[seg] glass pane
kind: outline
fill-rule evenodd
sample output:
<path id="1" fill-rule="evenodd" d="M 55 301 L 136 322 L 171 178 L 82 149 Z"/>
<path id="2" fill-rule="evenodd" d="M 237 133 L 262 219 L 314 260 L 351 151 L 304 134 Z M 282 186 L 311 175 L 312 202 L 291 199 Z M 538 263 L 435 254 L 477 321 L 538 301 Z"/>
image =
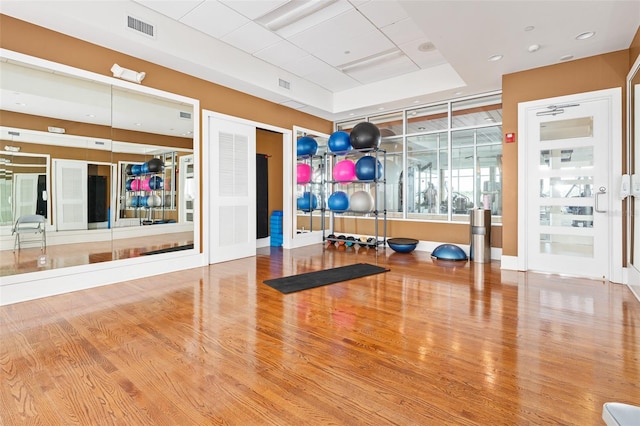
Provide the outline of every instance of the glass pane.
<path id="1" fill-rule="evenodd" d="M 493 127 L 478 128 L 476 131 L 476 142 L 478 145 L 489 144 L 502 144 L 502 130 L 501 126 L 491 126 Z"/>
<path id="2" fill-rule="evenodd" d="M 448 127 L 448 104 L 442 104 L 440 105 L 430 106 L 407 111 L 407 134 L 446 130 Z"/>
<path id="3" fill-rule="evenodd" d="M 475 142 L 475 133 L 476 135 L 475 129 L 470 129 L 472 130 L 467 130 L 452 132 L 452 147 L 459 147 L 468 146 L 472 147 Z"/>
<path id="4" fill-rule="evenodd" d="M 452 174 L 451 179 L 452 197 L 451 197 L 453 217 L 453 221 L 469 221 L 468 211 L 473 208 L 475 168 L 474 161 L 474 148 L 473 146 L 462 148 L 452 148 Z"/>
<path id="5" fill-rule="evenodd" d="M 585 147 L 564 149 L 544 150 L 540 151 L 540 169 L 543 170 L 552 169 L 556 170 L 567 169 L 576 169 L 589 168 L 593 167 L 593 146 Z"/>
<path id="6" fill-rule="evenodd" d="M 549 141 L 593 136 L 593 117 L 582 117 L 572 119 L 544 122 L 540 123 L 540 141 Z"/>
<path id="7" fill-rule="evenodd" d="M 477 197 L 474 202 L 476 206 L 491 210 L 491 215 L 501 215 L 502 211 L 502 145 L 485 145 L 477 147 L 476 174 L 476 180 L 477 184 L 476 191 Z"/>
<path id="8" fill-rule="evenodd" d="M 582 236 L 553 234 L 540 234 L 540 253 L 546 254 L 584 257 L 593 258 L 593 236 Z"/>
<path id="9" fill-rule="evenodd" d="M 402 207 L 402 197 L 403 167 L 402 162 L 403 156 L 401 147 L 399 151 L 387 152 L 384 175 L 386 179 L 384 187 L 384 193 L 381 193 L 383 189 L 383 185 L 378 185 L 379 193 L 379 205 L 383 206 L 386 200 L 386 208 L 391 217 L 401 217 Z M 392 213 L 400 213 L 395 215 Z"/>
<path id="10" fill-rule="evenodd" d="M 593 195 L 593 178 L 590 176 L 583 176 L 577 177 L 552 177 L 540 179 L 540 197 L 563 198 L 591 198 Z"/>
<path id="11" fill-rule="evenodd" d="M 540 225 L 558 227 L 570 227 L 593 228 L 593 208 L 589 206 L 554 206 L 544 205 L 540 207 Z"/>
<path id="12" fill-rule="evenodd" d="M 383 115 L 381 116 L 372 117 L 368 120 L 379 128 L 382 138 L 392 137 L 398 135 L 402 135 L 404 130 L 403 121 L 403 115 L 401 111 L 396 113 Z"/>
<path id="13" fill-rule="evenodd" d="M 501 95 L 494 95 L 481 98 L 460 101 L 452 103 L 452 128 L 469 127 L 475 127 L 485 125 L 492 123 L 502 123 L 502 106 Z"/>
<path id="14" fill-rule="evenodd" d="M 441 176 L 443 165 L 439 165 L 439 159 L 447 157 L 447 133 L 408 137 L 407 140 L 411 154 L 408 158 L 407 203 L 407 210 L 410 218 L 446 220 L 446 204 L 443 213 L 441 210 L 442 194 L 446 192 Z"/>
<path id="15" fill-rule="evenodd" d="M 354 120 L 337 124 L 336 127 L 338 131 L 344 131 L 349 132 L 359 123 L 367 120 L 361 119 L 356 119 L 358 120 Z"/>

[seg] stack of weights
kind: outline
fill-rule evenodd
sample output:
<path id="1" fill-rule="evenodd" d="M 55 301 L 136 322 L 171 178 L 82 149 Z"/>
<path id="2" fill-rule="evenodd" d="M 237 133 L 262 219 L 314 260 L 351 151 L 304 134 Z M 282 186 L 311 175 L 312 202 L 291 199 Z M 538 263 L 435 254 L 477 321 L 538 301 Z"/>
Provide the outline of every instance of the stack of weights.
<path id="1" fill-rule="evenodd" d="M 282 246 L 283 242 L 283 212 L 279 210 L 274 210 L 270 217 L 270 245 L 274 247 L 278 247 Z"/>

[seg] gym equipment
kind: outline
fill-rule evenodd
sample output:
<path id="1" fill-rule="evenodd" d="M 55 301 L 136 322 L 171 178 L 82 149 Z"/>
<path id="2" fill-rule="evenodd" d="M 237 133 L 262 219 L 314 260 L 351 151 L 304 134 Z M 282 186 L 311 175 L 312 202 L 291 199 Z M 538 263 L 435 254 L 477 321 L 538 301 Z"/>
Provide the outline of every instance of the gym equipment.
<path id="1" fill-rule="evenodd" d="M 160 196 L 155 194 L 147 196 L 147 206 L 150 207 L 160 207 L 162 204 L 162 200 Z"/>
<path id="2" fill-rule="evenodd" d="M 468 258 L 465 252 L 459 247 L 455 245 L 451 244 L 442 244 L 434 249 L 431 255 L 432 258 L 444 260 L 466 261 Z"/>
<path id="3" fill-rule="evenodd" d="M 130 190 L 135 191 L 139 191 L 141 188 L 141 181 L 138 179 L 133 179 L 130 185 Z"/>
<path id="4" fill-rule="evenodd" d="M 310 182 L 311 178 L 312 171 L 311 170 L 311 166 L 308 164 L 300 163 L 298 164 L 297 165 L 297 183 L 300 184 L 306 184 Z"/>
<path id="5" fill-rule="evenodd" d="M 136 180 L 132 179 L 128 179 L 125 184 L 126 191 L 127 190 L 132 190 L 132 183 Z"/>
<path id="6" fill-rule="evenodd" d="M 342 131 L 337 131 L 330 135 L 328 142 L 328 146 L 330 151 L 340 155 L 343 155 L 351 149 L 350 137 L 349 133 Z"/>
<path id="7" fill-rule="evenodd" d="M 409 253 L 413 251 L 416 247 L 419 241 L 417 239 L 407 238 L 392 238 L 387 240 L 387 244 L 395 251 L 399 253 Z"/>
<path id="8" fill-rule="evenodd" d="M 141 165 L 139 164 L 134 164 L 131 169 L 132 175 L 134 175 L 136 176 L 141 174 Z"/>
<path id="9" fill-rule="evenodd" d="M 359 238 L 358 241 L 361 246 L 368 246 L 367 241 L 367 237 L 362 236 L 362 237 Z"/>
<path id="10" fill-rule="evenodd" d="M 150 178 L 147 178 L 140 181 L 139 186 L 140 190 L 145 191 L 150 191 L 151 189 L 149 184 L 150 180 Z"/>
<path id="11" fill-rule="evenodd" d="M 355 243 L 355 237 L 351 236 L 348 236 L 346 239 L 345 245 L 346 243 L 347 247 L 349 247 L 353 246 Z"/>
<path id="12" fill-rule="evenodd" d="M 362 157 L 356 162 L 355 167 L 355 172 L 358 180 L 372 180 L 381 179 L 383 174 L 383 167 L 380 161 L 375 159 L 375 157 L 367 155 Z M 377 164 L 377 175 L 376 172 L 376 162 Z"/>
<path id="13" fill-rule="evenodd" d="M 140 200 L 140 196 L 135 195 L 131 197 L 131 207 L 135 208 L 139 207 Z"/>
<path id="14" fill-rule="evenodd" d="M 133 175 L 133 171 L 132 170 L 133 164 L 127 164 L 125 168 L 125 173 L 129 176 Z"/>
<path id="15" fill-rule="evenodd" d="M 313 194 L 309 192 L 304 192 L 302 196 L 297 199 L 297 208 L 305 212 L 309 212 L 317 208 L 318 200 L 317 202 L 317 197 Z"/>
<path id="16" fill-rule="evenodd" d="M 371 212 L 374 208 L 374 198 L 369 192 L 360 190 L 353 193 L 350 198 L 350 210 L 357 212 Z"/>
<path id="17" fill-rule="evenodd" d="M 328 201 L 328 205 L 329 209 L 335 212 L 343 212 L 349 209 L 349 197 L 345 192 L 341 191 L 336 191 L 329 196 Z"/>
<path id="18" fill-rule="evenodd" d="M 337 237 L 333 234 L 331 234 L 327 236 L 327 242 L 329 245 L 333 245 L 335 241 L 333 240 Z"/>
<path id="19" fill-rule="evenodd" d="M 296 146 L 297 150 L 297 156 L 306 156 L 315 155 L 318 149 L 318 145 L 316 141 L 312 138 L 307 136 L 303 136 L 297 140 Z"/>
<path id="20" fill-rule="evenodd" d="M 340 235 L 336 238 L 340 241 L 338 241 L 338 245 L 345 245 L 346 241 L 346 236 L 344 235 Z"/>
<path id="21" fill-rule="evenodd" d="M 350 160 L 346 159 L 340 161 L 336 163 L 333 172 L 333 176 L 335 181 L 342 182 L 348 182 L 352 181 L 356 179 L 355 170 L 355 164 Z"/>
<path id="22" fill-rule="evenodd" d="M 162 160 L 158 158 L 154 158 L 145 163 L 147 167 L 145 167 L 148 171 L 145 173 L 158 173 L 163 171 L 164 169 L 164 164 Z"/>
<path id="23" fill-rule="evenodd" d="M 159 176 L 153 176 L 148 179 L 148 185 L 151 190 L 159 190 L 163 189 L 164 185 L 164 183 L 163 179 Z"/>
<path id="24" fill-rule="evenodd" d="M 375 149 L 379 146 L 381 137 L 380 131 L 375 124 L 368 122 L 360 122 L 350 131 L 350 141 L 352 148 L 360 150 L 371 150 Z"/>

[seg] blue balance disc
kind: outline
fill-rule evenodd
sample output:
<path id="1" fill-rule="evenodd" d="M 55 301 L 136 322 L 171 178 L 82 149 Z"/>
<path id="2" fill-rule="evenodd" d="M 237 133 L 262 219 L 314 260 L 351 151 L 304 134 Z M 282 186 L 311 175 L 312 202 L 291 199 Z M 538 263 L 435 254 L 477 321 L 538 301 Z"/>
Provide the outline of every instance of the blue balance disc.
<path id="1" fill-rule="evenodd" d="M 392 238 L 387 240 L 387 244 L 395 251 L 399 253 L 409 253 L 415 249 L 419 241 L 415 239 L 407 238 Z"/>
<path id="2" fill-rule="evenodd" d="M 430 257 L 443 260 L 453 260 L 458 261 L 462 260 L 464 261 L 468 260 L 466 253 L 459 247 L 455 245 L 451 244 L 442 244 L 434 249 Z"/>

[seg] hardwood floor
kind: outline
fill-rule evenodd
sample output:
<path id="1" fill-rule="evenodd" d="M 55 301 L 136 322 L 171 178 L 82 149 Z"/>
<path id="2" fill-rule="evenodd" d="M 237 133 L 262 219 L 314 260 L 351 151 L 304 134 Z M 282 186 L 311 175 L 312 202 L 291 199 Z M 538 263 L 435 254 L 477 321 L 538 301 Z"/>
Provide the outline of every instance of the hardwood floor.
<path id="1" fill-rule="evenodd" d="M 317 424 L 370 425 L 596 425 L 601 423 L 602 404 L 610 400 L 640 405 L 640 304 L 624 286 L 596 281 L 501 271 L 498 263 L 481 264 L 432 261 L 427 253 L 397 254 L 387 250 L 325 249 L 318 245 L 289 251 L 278 248 L 261 249 L 255 257 L 43 299 L 0 307 L 0 424 L 163 425 L 313 425 Z M 283 296 L 261 282 L 265 279 L 354 263 L 367 262 L 391 268 L 390 272 Z"/>

